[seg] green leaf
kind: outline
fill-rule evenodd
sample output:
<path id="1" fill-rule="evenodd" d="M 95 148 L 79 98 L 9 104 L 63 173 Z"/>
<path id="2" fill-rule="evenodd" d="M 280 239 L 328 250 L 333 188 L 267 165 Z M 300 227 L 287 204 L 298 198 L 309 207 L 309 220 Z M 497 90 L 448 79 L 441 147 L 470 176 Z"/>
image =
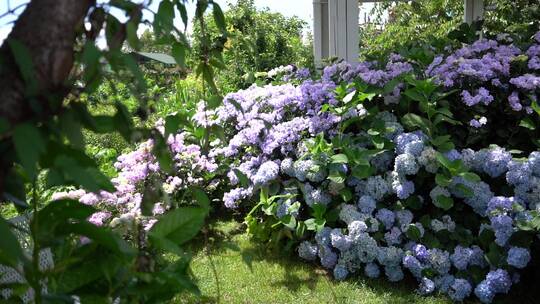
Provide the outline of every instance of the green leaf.
<path id="1" fill-rule="evenodd" d="M 498 247 L 495 243 L 491 243 L 489 246 L 489 250 L 486 254 L 486 259 L 488 260 L 489 264 L 495 267 L 499 266 L 502 260 L 503 256 L 502 252 L 499 246 Z"/>
<path id="2" fill-rule="evenodd" d="M 52 238 L 55 234 L 55 229 L 62 224 L 73 220 L 80 221 L 84 221 L 96 211 L 93 207 L 86 205 L 74 200 L 59 200 L 57 201 L 53 201 L 47 204 L 44 208 L 39 211 L 33 220 L 37 221 L 39 228 L 37 238 L 43 243 Z"/>
<path id="3" fill-rule="evenodd" d="M 407 89 L 403 94 L 413 100 L 419 102 L 423 102 L 427 101 L 426 97 L 419 92 L 417 92 L 419 91 L 415 88 L 411 89 Z"/>
<path id="4" fill-rule="evenodd" d="M 449 197 L 442 195 L 438 195 L 433 203 L 434 203 L 434 205 L 446 211 L 447 211 L 453 207 L 454 203 L 453 199 Z"/>
<path id="5" fill-rule="evenodd" d="M 249 183 L 249 178 L 243 173 L 239 170 L 237 169 L 235 169 L 233 170 L 237 177 L 239 181 L 241 186 L 244 188 L 245 188 L 249 187 L 250 181 Z"/>
<path id="6" fill-rule="evenodd" d="M 136 252 L 128 243 L 110 229 L 103 227 L 99 227 L 91 223 L 84 221 L 74 223 L 63 223 L 60 228 L 59 232 L 71 234 L 72 233 L 77 235 L 84 236 L 116 253 L 129 257 L 135 256 Z"/>
<path id="7" fill-rule="evenodd" d="M 38 89 L 38 85 L 37 80 L 35 76 L 36 75 L 31 53 L 27 46 L 16 40 L 12 38 L 8 38 L 7 42 L 11 50 L 13 56 L 21 74 L 26 86 L 25 90 L 27 95 L 34 95 Z"/>
<path id="8" fill-rule="evenodd" d="M 346 187 L 339 191 L 339 193 L 344 202 L 348 202 L 353 199 L 353 195 L 352 190 Z"/>
<path id="9" fill-rule="evenodd" d="M 183 207 L 171 211 L 164 215 L 160 219 L 150 230 L 149 234 L 158 237 L 167 239 L 178 245 L 181 245 L 196 236 L 202 227 L 207 213 L 206 208 L 196 207 Z"/>
<path id="10" fill-rule="evenodd" d="M 540 107 L 537 102 L 533 100 L 531 104 L 531 108 L 539 115 L 540 115 Z"/>
<path id="11" fill-rule="evenodd" d="M 15 146 L 15 150 L 20 161 L 29 176 L 32 178 L 37 175 L 37 165 L 41 155 L 45 152 L 45 142 L 41 133 L 38 128 L 29 123 L 24 123 L 16 126 L 13 132 L 13 141 Z"/>
<path id="12" fill-rule="evenodd" d="M 406 207 L 415 210 L 420 210 L 422 207 L 422 201 L 419 196 L 415 196 L 411 196 L 410 197 L 406 199 L 404 203 Z"/>
<path id="13" fill-rule="evenodd" d="M 139 50 L 140 48 L 140 42 L 137 33 L 138 26 L 138 22 L 136 22 L 132 20 L 130 20 L 126 25 L 126 32 L 127 40 L 130 46 L 135 50 Z"/>
<path id="14" fill-rule="evenodd" d="M 408 238 L 414 241 L 419 241 L 421 237 L 421 233 L 418 227 L 414 224 L 409 224 L 406 234 Z"/>
<path id="15" fill-rule="evenodd" d="M 415 129 L 420 128 L 420 129 L 428 134 L 431 134 L 431 122 L 428 120 L 416 114 L 410 113 L 403 115 L 402 121 L 403 125 L 410 129 Z"/>
<path id="16" fill-rule="evenodd" d="M 0 237 L 0 260 L 1 262 L 11 266 L 16 267 L 20 261 L 27 261 L 24 254 L 17 239 L 14 235 L 7 221 L 0 215 L 0 235 L 3 237 Z"/>
<path id="17" fill-rule="evenodd" d="M 174 42 L 172 46 L 172 55 L 174 58 L 176 62 L 180 67 L 185 68 L 186 66 L 186 51 L 187 47 L 181 43 L 177 42 Z"/>
<path id="18" fill-rule="evenodd" d="M 346 177 L 344 173 L 343 172 L 335 171 L 331 171 L 328 177 L 328 180 L 332 181 L 339 184 L 344 182 Z"/>
<path id="19" fill-rule="evenodd" d="M 213 2 L 212 7 L 213 5 L 213 17 L 216 24 L 219 30 L 223 31 L 221 32 L 225 32 L 227 31 L 226 26 L 225 17 L 221 8 L 218 3 Z"/>
<path id="20" fill-rule="evenodd" d="M 312 218 L 305 221 L 304 222 L 306 226 L 306 229 L 312 231 L 319 231 L 323 228 L 326 223 L 327 222 L 323 219 L 318 219 Z"/>
<path id="21" fill-rule="evenodd" d="M 527 117 L 520 121 L 520 122 L 519 126 L 531 130 L 535 130 L 536 128 L 535 124 L 534 123 L 530 117 Z"/>
<path id="22" fill-rule="evenodd" d="M 349 160 L 345 154 L 335 154 L 337 155 L 332 155 L 331 160 L 332 163 L 344 164 L 348 163 Z"/>
<path id="23" fill-rule="evenodd" d="M 191 192 L 194 199 L 199 203 L 201 207 L 209 211 L 210 209 L 210 200 L 208 196 L 204 190 L 198 187 L 191 187 Z"/>
<path id="24" fill-rule="evenodd" d="M 452 179 L 445 176 L 441 174 L 436 174 L 435 178 L 436 184 L 442 187 L 448 187 L 451 183 Z"/>
<path id="25" fill-rule="evenodd" d="M 456 187 L 456 189 L 460 191 L 465 197 L 469 198 L 473 196 L 474 196 L 474 191 L 468 187 L 462 184 L 458 184 L 454 187 Z"/>
<path id="26" fill-rule="evenodd" d="M 466 180 L 472 182 L 480 182 L 481 180 L 480 176 L 477 175 L 477 174 L 470 172 L 463 172 L 458 175 L 462 177 Z"/>
<path id="27" fill-rule="evenodd" d="M 372 175 L 375 171 L 375 169 L 369 165 L 358 165 L 352 168 L 352 176 L 353 176 L 359 179 L 363 179 L 368 177 Z"/>
<path id="28" fill-rule="evenodd" d="M 115 189 L 109 179 L 95 167 L 85 167 L 74 158 L 63 154 L 60 154 L 55 159 L 54 164 L 69 180 L 91 192 L 97 192 L 104 190 L 110 192 L 114 192 Z"/>

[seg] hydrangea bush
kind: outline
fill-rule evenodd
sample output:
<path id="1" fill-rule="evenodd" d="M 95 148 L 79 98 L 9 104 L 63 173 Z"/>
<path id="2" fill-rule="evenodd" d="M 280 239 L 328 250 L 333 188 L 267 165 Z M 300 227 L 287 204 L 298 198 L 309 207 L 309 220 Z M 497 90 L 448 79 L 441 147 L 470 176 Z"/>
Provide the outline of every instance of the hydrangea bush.
<path id="1" fill-rule="evenodd" d="M 227 181 L 233 186 L 222 198 L 228 208 L 253 207 L 246 218 L 249 231 L 257 237 L 275 242 L 285 238 L 298 243 L 297 252 L 302 259 L 319 262 L 340 281 L 357 272 L 370 277 L 385 276 L 391 282 L 399 281 L 409 274 L 418 280 L 420 294 L 445 293 L 456 302 L 475 295 L 481 302 L 490 303 L 497 294 L 506 294 L 519 279 L 519 270 L 526 267 L 531 259 L 530 246 L 535 239 L 537 205 L 540 200 L 540 153 L 538 149 L 538 110 L 537 99 L 540 87 L 538 68 L 540 33 L 527 44 L 515 45 L 502 36 L 499 40 L 484 39 L 437 57 L 427 67 L 393 54 L 386 63 L 364 62 L 357 64 L 339 63 L 325 68 L 322 77 L 308 79 L 292 67 L 281 67 L 272 74 L 273 85 L 257 86 L 227 95 L 222 106 L 210 111 L 208 120 L 199 123 L 223 125 L 228 132 L 226 141 L 218 143 L 209 154 L 214 160 L 231 162 Z"/>
<path id="2" fill-rule="evenodd" d="M 356 273 L 372 278 L 383 276 L 394 283 L 412 275 L 417 281 L 420 294 L 444 293 L 456 302 L 475 295 L 483 303 L 490 303 L 496 295 L 508 293 L 532 258 L 530 249 L 540 225 L 540 161 L 538 125 L 540 110 L 537 101 L 540 91 L 540 36 L 539 32 L 528 42 L 515 44 L 503 35 L 497 40 L 483 39 L 436 57 L 429 66 L 393 53 L 387 62 L 338 63 L 325 68 L 321 78 L 291 66 L 277 68 L 266 75 L 271 83 L 228 94 L 219 108 L 201 103 L 192 119 L 194 124 L 206 128 L 222 128 L 224 134 L 204 146 L 189 143 L 190 133 L 167 134 L 169 150 L 174 154 L 173 174 L 160 168 L 153 151 L 154 142 L 150 140 L 117 160 L 118 177 L 113 180 L 117 192 L 57 194 L 76 197 L 86 204 L 104 206 L 88 220 L 98 225 L 107 223 L 115 227 L 138 218 L 148 230 L 165 208 L 174 208 L 172 202 L 162 202 L 145 213 L 143 197 L 148 197 L 149 182 L 172 197 L 184 195 L 187 188 L 200 187 L 210 194 L 221 193 L 216 188 L 227 188 L 218 198 L 228 208 L 248 211 L 245 220 L 249 232 L 260 239 L 295 247 L 299 257 L 309 261 L 317 261 L 340 281 Z"/>

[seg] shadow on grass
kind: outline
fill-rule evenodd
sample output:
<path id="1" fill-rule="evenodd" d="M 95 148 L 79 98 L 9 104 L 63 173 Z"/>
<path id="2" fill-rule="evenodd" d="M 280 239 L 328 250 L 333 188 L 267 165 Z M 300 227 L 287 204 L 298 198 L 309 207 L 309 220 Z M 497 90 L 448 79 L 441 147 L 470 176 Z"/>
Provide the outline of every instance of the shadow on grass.
<path id="1" fill-rule="evenodd" d="M 250 240 L 245 234 L 244 225 L 231 218 L 212 219 L 207 225 L 204 232 L 189 244 L 190 251 L 195 255 L 205 249 L 206 255 L 214 258 L 214 263 L 219 263 L 222 258 L 235 259 L 232 269 L 221 269 L 233 272 L 232 277 L 242 278 L 246 284 L 256 286 L 261 288 L 270 286 L 278 292 L 285 290 L 293 296 L 299 295 L 307 289 L 314 295 L 324 293 L 331 294 L 334 303 L 356 303 L 355 292 L 368 294 L 377 303 L 451 303 L 449 299 L 443 296 L 429 298 L 424 301 L 415 291 L 417 284 L 415 280 L 409 276 L 404 280 L 397 283 L 391 283 L 383 278 L 377 279 L 369 279 L 360 274 L 354 275 L 344 282 L 336 282 L 327 271 L 315 263 L 309 263 L 302 260 L 293 252 L 277 252 L 269 249 L 266 245 Z M 522 274 L 521 283 L 514 285 L 509 295 L 498 295 L 493 303 L 540 303 L 540 289 L 531 287 L 540 281 L 540 273 L 533 271 L 540 267 L 538 262 Z M 278 273 L 275 269 L 267 272 L 282 277 L 272 277 L 268 283 L 261 275 L 261 266 L 266 263 L 279 267 Z M 220 302 L 217 295 L 204 295 L 189 303 L 215 303 Z M 480 303 L 473 295 L 465 303 Z M 256 276 L 250 281 L 248 271 Z M 242 262 L 248 269 L 240 269 Z M 367 299 L 361 303 L 373 303 Z M 260 303 L 255 299 L 251 303 Z M 221 298 L 221 304 L 226 302 Z"/>

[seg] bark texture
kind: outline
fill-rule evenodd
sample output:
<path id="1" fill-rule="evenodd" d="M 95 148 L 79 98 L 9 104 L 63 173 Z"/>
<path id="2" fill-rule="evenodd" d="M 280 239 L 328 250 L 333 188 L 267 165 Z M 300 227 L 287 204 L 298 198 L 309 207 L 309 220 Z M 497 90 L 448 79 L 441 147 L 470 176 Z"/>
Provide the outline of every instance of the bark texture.
<path id="1" fill-rule="evenodd" d="M 51 115 L 50 108 L 51 99 L 61 101 L 70 91 L 64 85 L 73 67 L 75 38 L 82 27 L 85 17 L 96 0 L 32 0 L 16 21 L 12 31 L 0 49 L 0 117 L 5 119 L 12 125 L 31 119 L 46 119 Z M 27 86 L 13 55 L 8 43 L 10 39 L 16 40 L 27 48 L 30 52 L 33 69 L 33 76 L 37 85 L 32 98 L 28 98 Z M 1 159 L 0 166 L 0 194 L 3 193 L 4 178 L 11 167 L 11 163 L 4 155 Z"/>

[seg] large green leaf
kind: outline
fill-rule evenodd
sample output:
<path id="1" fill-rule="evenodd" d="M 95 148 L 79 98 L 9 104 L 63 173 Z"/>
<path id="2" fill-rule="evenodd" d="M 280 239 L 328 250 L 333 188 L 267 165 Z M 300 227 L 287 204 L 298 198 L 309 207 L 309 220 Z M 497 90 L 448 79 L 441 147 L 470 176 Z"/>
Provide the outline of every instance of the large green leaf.
<path id="1" fill-rule="evenodd" d="M 207 211 L 205 208 L 197 207 L 183 207 L 171 211 L 164 215 L 152 228 L 149 233 L 152 236 L 167 239 L 179 245 L 183 244 L 193 238 L 200 230 L 202 228 Z"/>
<path id="2" fill-rule="evenodd" d="M 113 231 L 104 227 L 99 227 L 91 223 L 84 221 L 80 222 L 72 223 L 66 223 L 62 224 L 59 230 L 60 233 L 80 235 L 80 236 L 84 236 L 116 253 L 121 254 L 126 257 L 133 257 L 137 252 L 125 241 Z"/>
<path id="3" fill-rule="evenodd" d="M 29 123 L 24 123 L 16 126 L 13 132 L 13 140 L 18 158 L 30 177 L 33 177 L 37 175 L 37 164 L 41 155 L 45 152 L 45 142 L 42 135 L 37 127 Z"/>

